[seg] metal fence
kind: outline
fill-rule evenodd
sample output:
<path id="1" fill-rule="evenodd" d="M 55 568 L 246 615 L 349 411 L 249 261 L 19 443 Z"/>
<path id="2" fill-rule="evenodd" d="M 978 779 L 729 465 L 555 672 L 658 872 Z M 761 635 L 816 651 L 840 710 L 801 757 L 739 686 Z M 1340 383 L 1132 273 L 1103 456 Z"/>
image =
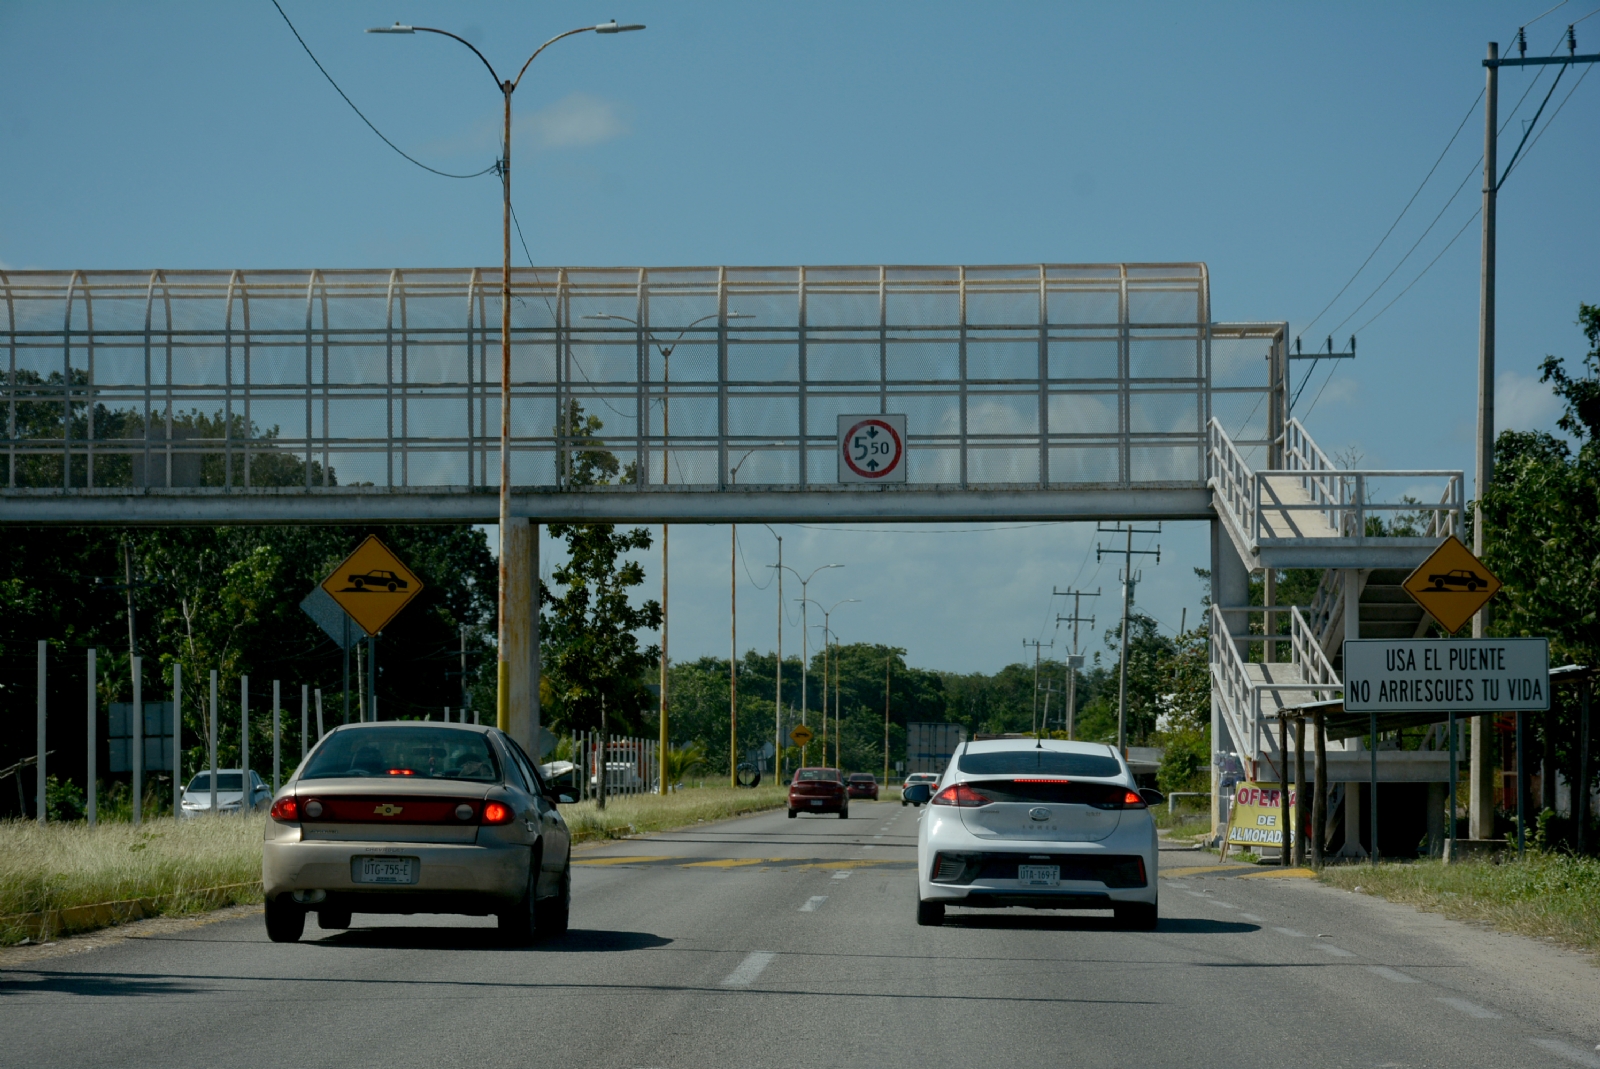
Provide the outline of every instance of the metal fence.
<path id="1" fill-rule="evenodd" d="M 1212 324 L 1204 264 L 1030 266 L 533 269 L 512 272 L 512 485 L 532 489 L 836 489 L 836 416 L 904 412 L 911 488 L 999 489 L 1204 487 L 1207 422 L 1215 415 L 1254 464 L 1281 428 L 1286 382 L 1282 324 Z M 0 495 L 83 490 L 230 494 L 264 486 L 305 490 L 478 490 L 498 486 L 500 272 L 485 270 L 306 271 L 0 272 L 5 474 Z"/>

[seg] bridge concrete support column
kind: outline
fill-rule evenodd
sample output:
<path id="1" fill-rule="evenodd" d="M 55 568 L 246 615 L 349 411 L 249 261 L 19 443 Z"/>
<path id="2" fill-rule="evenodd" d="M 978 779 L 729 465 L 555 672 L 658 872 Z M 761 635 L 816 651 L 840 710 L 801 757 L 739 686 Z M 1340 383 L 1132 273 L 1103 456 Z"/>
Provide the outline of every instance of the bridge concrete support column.
<path id="1" fill-rule="evenodd" d="M 538 526 L 524 517 L 514 517 L 504 535 L 503 550 L 507 556 L 505 573 L 507 577 L 505 634 L 507 647 L 500 655 L 508 674 L 507 704 L 501 715 L 499 726 L 521 745 L 531 758 L 537 761 L 541 718 L 539 699 L 539 571 Z"/>
<path id="2" fill-rule="evenodd" d="M 1237 552 L 1220 519 L 1213 519 L 1210 524 L 1211 585 L 1213 603 L 1220 606 L 1247 606 L 1250 600 L 1249 571 Z M 1211 821 L 1214 829 L 1221 829 L 1219 756 L 1231 744 L 1241 754 L 1249 748 L 1250 739 L 1231 739 L 1220 715 L 1222 697 L 1213 678 L 1211 698 L 1212 757 L 1211 792 Z M 1222 617 L 1228 632 L 1226 636 L 1212 635 L 1211 642 L 1234 641 L 1229 636 L 1248 633 L 1248 612 L 1223 612 Z M 1247 655 L 1247 643 L 1236 642 L 1236 646 Z"/>
<path id="3" fill-rule="evenodd" d="M 1496 837 L 1495 818 L 1495 795 L 1496 779 L 1499 773 L 1496 740 L 1492 725 L 1494 718 L 1486 715 L 1471 717 L 1470 744 L 1469 795 L 1469 836 L 1474 839 L 1491 839 Z"/>

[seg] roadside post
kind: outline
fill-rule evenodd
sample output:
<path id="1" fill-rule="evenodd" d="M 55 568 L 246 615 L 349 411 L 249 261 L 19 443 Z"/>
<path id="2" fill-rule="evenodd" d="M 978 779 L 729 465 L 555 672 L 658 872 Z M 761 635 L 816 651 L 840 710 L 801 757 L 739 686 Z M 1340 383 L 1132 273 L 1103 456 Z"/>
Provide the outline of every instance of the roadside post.
<path id="1" fill-rule="evenodd" d="M 324 724 L 323 697 L 321 688 L 316 688 L 315 692 L 316 710 L 317 738 L 319 742 L 324 734 Z"/>
<path id="2" fill-rule="evenodd" d="M 308 753 L 309 709 L 310 702 L 309 697 L 309 684 L 302 684 L 301 692 L 300 745 L 300 763 L 303 764 Z"/>
<path id="3" fill-rule="evenodd" d="M 47 640 L 39 640 L 37 655 L 37 703 L 36 716 L 37 720 L 36 801 L 36 816 L 38 824 L 43 825 L 47 822 L 46 762 L 46 700 Z"/>
<path id="4" fill-rule="evenodd" d="M 1279 716 L 1280 772 L 1280 789 L 1279 793 L 1280 811 L 1279 823 L 1283 833 L 1283 837 L 1280 849 L 1280 866 L 1288 867 L 1290 863 L 1292 841 L 1299 838 L 1290 815 L 1290 792 L 1288 762 L 1288 714 L 1285 712 Z"/>
<path id="5" fill-rule="evenodd" d="M 1326 833 L 1328 790 L 1326 751 L 1326 727 L 1323 708 L 1317 708 L 1313 714 L 1315 741 L 1315 758 L 1314 767 L 1315 785 L 1313 799 L 1312 840 L 1312 865 L 1320 869 L 1323 863 L 1324 844 Z"/>
<path id="6" fill-rule="evenodd" d="M 1306 772 L 1304 756 L 1305 734 L 1305 718 L 1303 712 L 1295 718 L 1295 789 L 1297 797 L 1305 797 L 1306 779 Z M 1293 864 L 1297 867 L 1304 866 L 1306 859 L 1304 826 L 1304 810 L 1297 815 L 1293 841 Z"/>
<path id="7" fill-rule="evenodd" d="M 1580 685 L 1580 777 L 1577 783 L 1577 805 L 1575 811 L 1578 818 L 1578 851 L 1581 856 L 1587 854 L 1586 831 L 1589 818 L 1589 799 L 1591 728 L 1590 705 L 1592 682 L 1586 678 Z"/>
<path id="8" fill-rule="evenodd" d="M 1527 824 L 1528 794 L 1528 780 L 1525 761 L 1526 712 L 1518 710 L 1515 714 L 1516 801 L 1517 805 L 1517 845 L 1519 858 L 1525 857 Z"/>
<path id="9" fill-rule="evenodd" d="M 209 755 L 209 816 L 218 816 L 218 719 L 219 715 L 218 696 L 218 671 L 213 668 L 210 672 L 210 703 L 208 747 Z"/>
<path id="10" fill-rule="evenodd" d="M 142 657 L 132 656 L 131 664 L 133 699 L 130 718 L 131 737 L 132 817 L 132 824 L 137 827 L 142 823 L 142 799 L 144 744 L 143 732 L 144 722 L 144 710 L 142 698 Z"/>
<path id="11" fill-rule="evenodd" d="M 1457 807 L 1458 781 L 1458 761 L 1457 722 L 1456 713 L 1451 711 L 1448 720 L 1449 742 L 1449 820 L 1447 842 L 1453 843 L 1457 837 L 1458 817 Z M 1444 857 L 1447 864 L 1451 859 L 1447 850 Z"/>
<path id="12" fill-rule="evenodd" d="M 240 675 L 241 695 L 241 728 L 240 761 L 242 780 L 241 787 L 242 791 L 240 812 L 242 816 L 248 810 L 251 794 L 249 751 L 249 675 Z"/>
<path id="13" fill-rule="evenodd" d="M 92 647 L 87 652 L 87 733 L 86 778 L 87 795 L 86 816 L 87 826 L 94 827 L 97 823 L 97 720 L 96 677 L 96 649 Z"/>
<path id="14" fill-rule="evenodd" d="M 1378 727 L 1377 715 L 1375 711 L 1370 714 L 1369 746 L 1370 760 L 1370 785 L 1368 802 L 1371 848 L 1369 854 L 1369 862 L 1374 866 L 1379 865 L 1380 853 L 1378 841 L 1378 811 L 1377 796 L 1378 780 L 1377 761 Z"/>
<path id="15" fill-rule="evenodd" d="M 173 816 L 177 819 L 181 814 L 181 800 L 183 791 L 182 768 L 182 672 L 181 663 L 175 661 L 173 665 L 172 700 L 172 741 L 173 805 Z"/>
<path id="16" fill-rule="evenodd" d="M 273 766 L 272 789 L 275 796 L 279 787 L 280 773 L 280 681 L 275 679 L 273 683 Z"/>

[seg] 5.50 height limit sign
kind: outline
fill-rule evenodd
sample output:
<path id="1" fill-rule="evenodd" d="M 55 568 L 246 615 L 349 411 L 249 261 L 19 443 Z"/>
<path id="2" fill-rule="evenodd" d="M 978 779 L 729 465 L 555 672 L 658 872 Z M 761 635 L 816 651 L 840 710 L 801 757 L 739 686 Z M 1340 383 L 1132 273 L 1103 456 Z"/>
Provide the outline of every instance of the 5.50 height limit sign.
<path id="1" fill-rule="evenodd" d="M 1549 709 L 1548 640 L 1543 638 L 1384 640 L 1350 640 L 1345 643 L 1345 709 L 1352 712 L 1438 711 L 1441 719 L 1450 712 L 1540 711 Z"/>

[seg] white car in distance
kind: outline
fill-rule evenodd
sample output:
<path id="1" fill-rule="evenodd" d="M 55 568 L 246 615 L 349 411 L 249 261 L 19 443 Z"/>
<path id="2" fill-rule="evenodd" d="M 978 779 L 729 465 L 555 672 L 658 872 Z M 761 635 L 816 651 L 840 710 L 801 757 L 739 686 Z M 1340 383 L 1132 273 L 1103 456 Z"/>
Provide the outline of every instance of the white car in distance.
<path id="1" fill-rule="evenodd" d="M 1125 761 L 1109 745 L 1028 738 L 964 742 L 920 816 L 918 838 L 919 925 L 943 924 L 946 906 L 1114 910 L 1118 923 L 1143 930 L 1155 927 L 1158 911 L 1156 828 L 1148 807 L 1163 800 L 1159 792 L 1139 789 Z"/>
<path id="2" fill-rule="evenodd" d="M 245 808 L 243 800 L 243 781 L 240 769 L 219 769 L 217 775 L 217 812 L 225 814 L 238 814 Z M 180 813 L 182 817 L 195 817 L 211 811 L 211 794 L 210 771 L 205 771 L 196 775 L 186 787 L 180 800 Z M 250 776 L 252 786 L 249 810 L 263 809 L 271 800 L 272 793 L 259 775 L 252 770 Z"/>

